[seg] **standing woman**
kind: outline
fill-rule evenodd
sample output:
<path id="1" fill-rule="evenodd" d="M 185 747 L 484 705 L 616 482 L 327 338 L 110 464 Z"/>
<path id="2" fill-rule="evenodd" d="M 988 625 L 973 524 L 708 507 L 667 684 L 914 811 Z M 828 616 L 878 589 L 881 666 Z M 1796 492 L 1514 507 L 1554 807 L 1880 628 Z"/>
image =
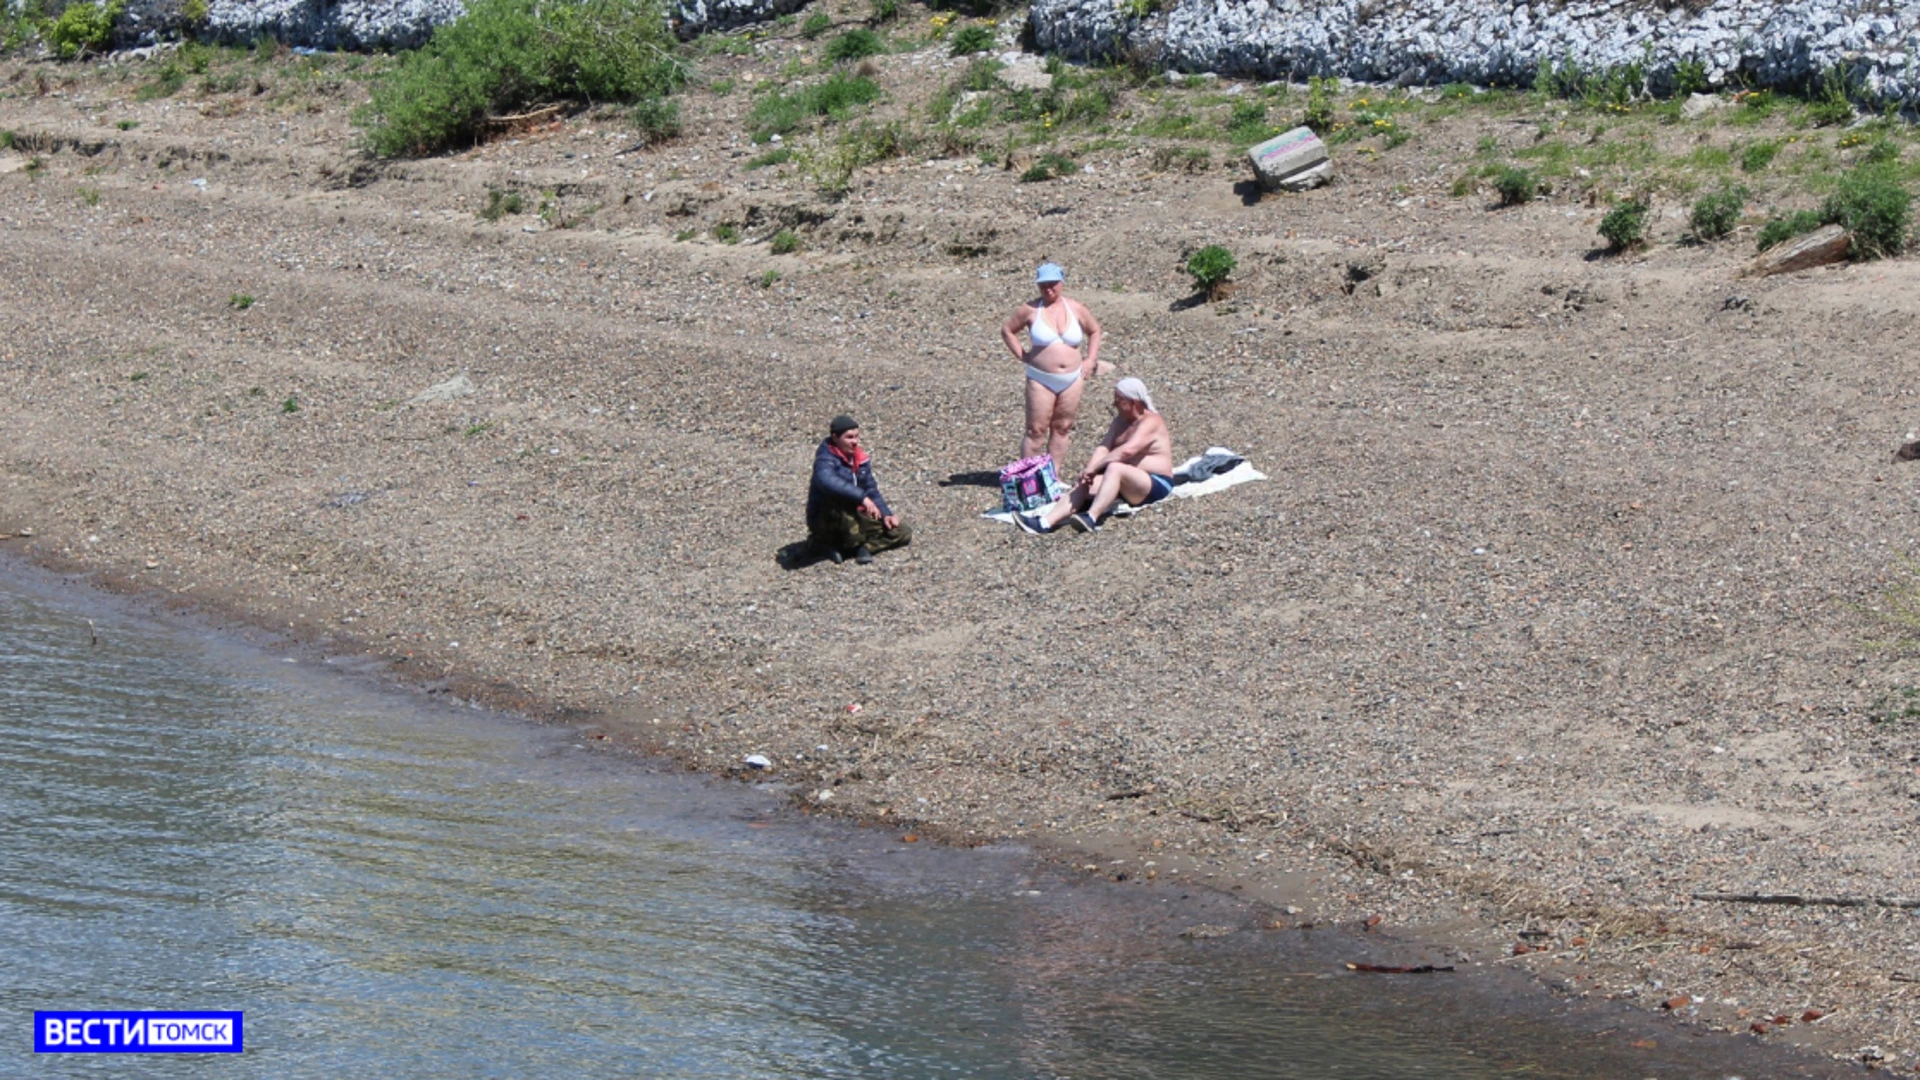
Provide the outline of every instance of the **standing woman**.
<path id="1" fill-rule="evenodd" d="M 1069 443 L 1085 381 L 1097 371 L 1103 329 L 1085 305 L 1064 295 L 1062 267 L 1050 262 L 1038 267 L 1035 277 L 1040 297 L 1019 307 L 1002 326 L 1002 338 L 1011 353 L 1025 364 L 1025 431 L 1021 446 L 1022 459 L 1044 451 L 1060 464 Z M 1023 329 L 1028 335 L 1030 346 L 1023 350 L 1018 336 Z M 1080 348 L 1084 341 L 1087 350 L 1083 359 Z"/>

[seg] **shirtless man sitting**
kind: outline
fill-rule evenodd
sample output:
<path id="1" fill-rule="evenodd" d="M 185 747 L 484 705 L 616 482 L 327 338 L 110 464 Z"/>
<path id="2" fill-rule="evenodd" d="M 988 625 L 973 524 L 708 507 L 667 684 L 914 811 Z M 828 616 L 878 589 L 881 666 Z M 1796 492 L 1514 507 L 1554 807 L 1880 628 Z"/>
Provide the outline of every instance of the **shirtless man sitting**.
<path id="1" fill-rule="evenodd" d="M 1068 497 L 1041 515 L 1016 515 L 1020 528 L 1030 533 L 1050 532 L 1066 521 L 1080 532 L 1092 532 L 1121 498 L 1135 507 L 1149 505 L 1167 497 L 1173 490 L 1170 431 L 1140 379 L 1128 377 L 1115 384 L 1113 403 L 1117 415 L 1100 445 L 1092 452 L 1086 467 Z"/>

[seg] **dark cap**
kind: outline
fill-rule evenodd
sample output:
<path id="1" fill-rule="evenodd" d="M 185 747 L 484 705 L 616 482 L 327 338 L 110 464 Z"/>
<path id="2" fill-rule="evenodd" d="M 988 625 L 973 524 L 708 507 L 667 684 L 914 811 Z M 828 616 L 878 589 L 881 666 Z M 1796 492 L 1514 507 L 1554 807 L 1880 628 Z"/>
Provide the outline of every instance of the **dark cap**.
<path id="1" fill-rule="evenodd" d="M 861 425 L 850 415 L 842 414 L 833 418 L 830 424 L 830 434 L 837 436 L 851 430 L 858 429 Z"/>

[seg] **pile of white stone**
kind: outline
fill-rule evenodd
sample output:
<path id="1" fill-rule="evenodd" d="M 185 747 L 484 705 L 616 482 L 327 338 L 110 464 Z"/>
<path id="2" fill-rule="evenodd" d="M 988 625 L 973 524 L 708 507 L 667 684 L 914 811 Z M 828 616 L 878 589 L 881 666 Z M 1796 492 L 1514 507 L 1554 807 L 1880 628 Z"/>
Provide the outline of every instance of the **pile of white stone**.
<path id="1" fill-rule="evenodd" d="M 1298 80 L 1314 75 L 1406 84 L 1529 84 L 1542 63 L 1594 73 L 1640 64 L 1649 92 L 1671 92 L 1684 65 L 1713 85 L 1796 86 L 1837 70 L 1845 75 L 1856 101 L 1920 105 L 1920 3 L 1852 2 L 1848 0 L 1667 0 L 1644 2 L 1461 0 L 1415 6 L 1396 0 L 1174 0 L 1166 10 L 1147 11 L 1146 0 L 1034 0 L 1028 16 L 1033 40 L 1040 50 L 1079 59 L 1127 59 L 1187 72 Z M 295 45 L 329 48 L 408 47 L 424 41 L 434 26 L 460 15 L 462 0 L 210 0 L 206 31 L 228 41 L 268 36 Z M 765 21 L 802 7 L 805 0 L 671 0 L 669 16 L 683 37 Z M 123 40 L 151 42 L 177 26 L 181 0 L 132 0 L 125 12 Z"/>
<path id="2" fill-rule="evenodd" d="M 1122 0 L 1034 0 L 1029 19 L 1037 47 L 1081 59 L 1132 59 L 1181 71 L 1298 80 L 1314 75 L 1406 84 L 1465 82 L 1485 85 L 1530 83 L 1543 62 L 1592 74 L 1639 64 L 1653 93 L 1673 90 L 1683 64 L 1715 86 L 1787 87 L 1805 84 L 1837 69 L 1845 75 L 1857 101 L 1910 105 L 1920 98 L 1920 4 L 1861 3 L 1842 0 L 1714 0 L 1710 3 L 1514 2 L 1510 0 L 1464 0 L 1418 5 L 1378 0 L 1179 0 L 1167 10 L 1134 15 Z"/>

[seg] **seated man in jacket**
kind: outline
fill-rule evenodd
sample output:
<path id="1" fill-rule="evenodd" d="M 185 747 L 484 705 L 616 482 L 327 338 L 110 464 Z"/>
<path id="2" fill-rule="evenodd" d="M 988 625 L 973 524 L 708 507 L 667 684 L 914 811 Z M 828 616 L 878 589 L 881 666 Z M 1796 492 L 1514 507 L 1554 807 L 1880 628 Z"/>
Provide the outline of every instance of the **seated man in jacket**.
<path id="1" fill-rule="evenodd" d="M 810 544 L 838 564 L 850 553 L 858 565 L 872 562 L 872 553 L 908 544 L 912 533 L 888 507 L 873 475 L 869 456 L 861 445 L 861 430 L 853 417 L 842 415 L 832 419 L 829 437 L 821 443 L 815 455 L 806 513 Z"/>

